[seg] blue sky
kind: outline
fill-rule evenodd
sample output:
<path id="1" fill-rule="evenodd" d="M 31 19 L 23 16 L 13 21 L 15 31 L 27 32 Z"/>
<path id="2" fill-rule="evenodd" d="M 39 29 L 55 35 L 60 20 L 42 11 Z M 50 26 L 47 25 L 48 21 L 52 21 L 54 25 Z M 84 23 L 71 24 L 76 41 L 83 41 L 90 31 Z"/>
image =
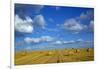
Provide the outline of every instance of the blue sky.
<path id="1" fill-rule="evenodd" d="M 93 42 L 94 38 L 94 9 L 92 8 L 73 7 L 55 6 L 41 5 L 37 5 L 21 4 L 15 4 L 15 36 L 15 46 L 16 50 L 18 49 L 22 49 L 26 48 L 28 49 L 35 48 L 37 46 L 46 47 L 44 46 L 51 47 L 46 45 L 50 44 L 48 45 L 60 44 L 64 44 L 76 42 L 78 41 L 83 42 Z"/>

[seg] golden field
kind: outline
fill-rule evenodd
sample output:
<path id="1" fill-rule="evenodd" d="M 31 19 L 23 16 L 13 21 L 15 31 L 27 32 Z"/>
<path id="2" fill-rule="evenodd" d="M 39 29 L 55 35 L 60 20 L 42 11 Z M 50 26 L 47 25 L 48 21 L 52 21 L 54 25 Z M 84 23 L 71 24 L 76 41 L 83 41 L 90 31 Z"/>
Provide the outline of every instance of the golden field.
<path id="1" fill-rule="evenodd" d="M 15 65 L 23 65 L 36 64 L 40 64 L 53 63 L 57 63 L 68 62 L 72 62 L 87 61 L 93 61 L 94 59 L 94 49 L 90 48 L 88 49 L 69 49 L 59 50 L 55 50 L 41 51 L 32 51 L 28 52 L 30 51 L 26 52 L 24 51 L 16 52 L 15 55 L 14 59 L 15 58 L 14 64 L 15 62 Z"/>

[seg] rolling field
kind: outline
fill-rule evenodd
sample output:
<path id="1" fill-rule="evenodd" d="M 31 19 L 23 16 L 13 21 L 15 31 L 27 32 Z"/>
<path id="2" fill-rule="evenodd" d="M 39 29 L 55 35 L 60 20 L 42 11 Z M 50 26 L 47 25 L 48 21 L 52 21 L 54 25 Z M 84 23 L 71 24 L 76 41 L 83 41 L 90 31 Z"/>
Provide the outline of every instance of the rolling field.
<path id="1" fill-rule="evenodd" d="M 72 62 L 87 61 L 93 61 L 94 59 L 94 49 L 90 48 L 92 49 L 88 48 L 90 49 L 70 49 L 58 50 L 54 50 L 42 51 L 38 51 L 24 52 L 16 52 L 15 55 L 15 65 L 21 65 L 36 64 L 40 64 L 53 63 L 57 63 L 68 62 Z"/>

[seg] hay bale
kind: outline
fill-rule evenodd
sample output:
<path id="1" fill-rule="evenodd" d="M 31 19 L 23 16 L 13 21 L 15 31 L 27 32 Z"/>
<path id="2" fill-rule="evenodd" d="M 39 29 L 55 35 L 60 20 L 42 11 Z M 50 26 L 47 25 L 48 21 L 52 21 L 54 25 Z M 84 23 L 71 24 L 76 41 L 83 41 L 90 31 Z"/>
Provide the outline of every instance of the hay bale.
<path id="1" fill-rule="evenodd" d="M 52 52 L 48 52 L 47 54 L 46 52 L 46 56 L 49 56 L 53 54 Z"/>
<path id="2" fill-rule="evenodd" d="M 87 48 L 86 51 L 89 52 L 92 50 L 89 48 Z"/>
<path id="3" fill-rule="evenodd" d="M 74 55 L 74 52 L 73 51 L 69 51 L 68 55 L 69 54 L 70 55 Z"/>
<path id="4" fill-rule="evenodd" d="M 60 62 L 58 58 L 57 63 L 61 63 Z"/>
<path id="5" fill-rule="evenodd" d="M 50 55 L 51 55 L 54 53 L 52 52 L 47 53 Z"/>
<path id="6" fill-rule="evenodd" d="M 44 52 L 39 52 L 40 54 Z"/>
<path id="7" fill-rule="evenodd" d="M 24 56 L 28 53 L 26 52 L 22 52 L 22 54 L 20 55 Z"/>
<path id="8" fill-rule="evenodd" d="M 75 53 L 79 53 L 81 51 L 79 49 L 75 49 Z"/>

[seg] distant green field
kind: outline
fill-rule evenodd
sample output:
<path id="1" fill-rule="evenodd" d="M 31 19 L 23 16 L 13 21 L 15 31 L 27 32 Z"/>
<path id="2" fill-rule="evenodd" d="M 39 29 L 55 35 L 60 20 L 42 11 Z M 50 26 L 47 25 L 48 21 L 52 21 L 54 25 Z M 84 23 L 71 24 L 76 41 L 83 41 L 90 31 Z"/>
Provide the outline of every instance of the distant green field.
<path id="1" fill-rule="evenodd" d="M 87 61 L 93 61 L 94 59 L 94 49 L 90 48 L 92 49 L 70 49 L 58 50 L 54 50 L 42 51 L 38 51 L 24 52 L 26 51 L 22 52 L 16 52 L 15 55 L 15 65 L 21 65 L 36 64 L 40 64 L 53 63 L 57 63 L 68 62 L 72 62 Z"/>

